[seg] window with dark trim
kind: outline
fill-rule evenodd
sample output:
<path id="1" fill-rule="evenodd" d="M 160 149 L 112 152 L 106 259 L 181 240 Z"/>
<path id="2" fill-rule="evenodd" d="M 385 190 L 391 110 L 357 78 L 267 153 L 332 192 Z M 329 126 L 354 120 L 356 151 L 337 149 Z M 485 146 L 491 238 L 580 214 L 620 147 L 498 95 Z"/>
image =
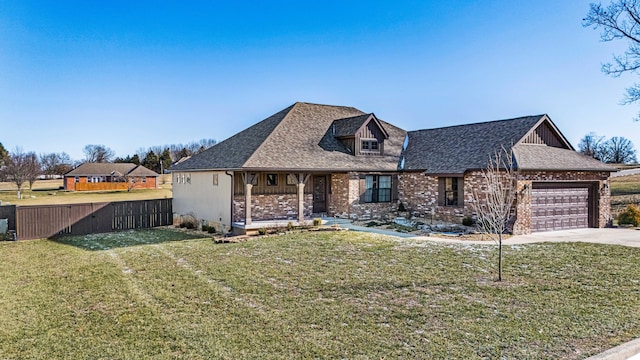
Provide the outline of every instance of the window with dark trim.
<path id="1" fill-rule="evenodd" d="M 445 178 L 445 206 L 458 206 L 458 177 L 452 177 L 450 178 Z"/>
<path id="2" fill-rule="evenodd" d="M 439 199 L 438 203 L 442 206 L 459 206 L 463 205 L 463 177 L 439 177 Z"/>
<path id="3" fill-rule="evenodd" d="M 277 186 L 278 180 L 278 175 L 276 174 L 266 174 L 266 182 L 267 186 Z"/>
<path id="4" fill-rule="evenodd" d="M 365 188 L 364 201 L 368 203 L 389 202 L 391 201 L 391 175 L 367 175 L 365 178 Z"/>
<path id="5" fill-rule="evenodd" d="M 364 153 L 378 153 L 379 151 L 379 144 L 377 140 L 373 139 L 368 139 L 366 140 L 361 140 L 361 151 Z"/>
<path id="6" fill-rule="evenodd" d="M 298 182 L 295 176 L 291 174 L 287 174 L 286 179 L 286 185 L 297 185 L 298 183 Z"/>

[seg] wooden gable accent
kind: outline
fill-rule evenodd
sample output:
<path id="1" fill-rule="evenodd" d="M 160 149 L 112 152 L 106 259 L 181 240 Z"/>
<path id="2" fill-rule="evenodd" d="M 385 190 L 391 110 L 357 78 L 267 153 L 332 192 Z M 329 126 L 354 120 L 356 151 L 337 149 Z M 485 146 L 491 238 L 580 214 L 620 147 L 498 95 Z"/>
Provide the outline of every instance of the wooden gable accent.
<path id="1" fill-rule="evenodd" d="M 544 145 L 553 147 L 573 150 L 574 149 L 545 114 L 532 130 L 527 133 L 518 143 L 529 144 Z"/>
<path id="2" fill-rule="evenodd" d="M 355 155 L 384 155 L 384 140 L 390 137 L 373 113 L 369 117 L 355 133 L 353 147 L 355 150 Z M 371 142 L 373 139 L 377 142 L 378 151 L 371 149 L 368 151 L 363 149 L 363 142 Z"/>

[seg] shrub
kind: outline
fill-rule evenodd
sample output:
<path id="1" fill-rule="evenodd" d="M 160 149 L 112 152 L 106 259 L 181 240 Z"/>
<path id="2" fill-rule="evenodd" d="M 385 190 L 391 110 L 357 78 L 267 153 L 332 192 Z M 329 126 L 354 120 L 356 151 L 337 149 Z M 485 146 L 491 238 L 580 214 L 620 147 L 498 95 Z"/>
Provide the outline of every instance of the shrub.
<path id="1" fill-rule="evenodd" d="M 291 222 L 290 220 L 287 224 L 287 229 L 288 231 L 292 231 L 294 227 L 292 220 Z"/>
<path id="2" fill-rule="evenodd" d="M 466 216 L 462 219 L 462 225 L 467 226 L 472 226 L 476 223 L 475 222 L 472 217 Z"/>
<path id="3" fill-rule="evenodd" d="M 199 223 L 197 219 L 194 214 L 190 213 L 182 217 L 180 227 L 183 227 L 189 229 L 197 229 L 199 225 Z"/>
<path id="4" fill-rule="evenodd" d="M 398 212 L 405 212 L 406 210 L 406 209 L 403 203 L 401 201 L 398 206 Z"/>
<path id="5" fill-rule="evenodd" d="M 211 234 L 215 233 L 216 232 L 216 228 L 213 226 L 211 226 L 204 224 L 202 226 L 202 231 L 207 232 Z"/>
<path id="6" fill-rule="evenodd" d="M 313 226 L 321 226 L 322 224 L 322 219 L 318 218 L 314 218 L 313 221 Z"/>
<path id="7" fill-rule="evenodd" d="M 267 229 L 264 227 L 258 229 L 258 234 L 261 235 L 266 235 L 267 233 Z"/>
<path id="8" fill-rule="evenodd" d="M 624 225 L 629 224 L 635 226 L 640 226 L 640 208 L 634 204 L 630 204 L 623 212 L 618 215 L 618 225 Z"/>

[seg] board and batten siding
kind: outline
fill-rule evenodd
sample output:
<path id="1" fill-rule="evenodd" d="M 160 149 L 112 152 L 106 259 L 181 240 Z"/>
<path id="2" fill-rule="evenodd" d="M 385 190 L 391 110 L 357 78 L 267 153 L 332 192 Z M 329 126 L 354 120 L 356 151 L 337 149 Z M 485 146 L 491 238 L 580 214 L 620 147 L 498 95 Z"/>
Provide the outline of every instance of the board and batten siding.
<path id="1" fill-rule="evenodd" d="M 173 210 L 176 215 L 186 215 L 193 213 L 197 219 L 208 221 L 211 225 L 218 224 L 228 227 L 231 225 L 231 207 L 232 185 L 232 177 L 228 175 L 223 171 L 204 171 L 200 172 L 173 172 Z"/>

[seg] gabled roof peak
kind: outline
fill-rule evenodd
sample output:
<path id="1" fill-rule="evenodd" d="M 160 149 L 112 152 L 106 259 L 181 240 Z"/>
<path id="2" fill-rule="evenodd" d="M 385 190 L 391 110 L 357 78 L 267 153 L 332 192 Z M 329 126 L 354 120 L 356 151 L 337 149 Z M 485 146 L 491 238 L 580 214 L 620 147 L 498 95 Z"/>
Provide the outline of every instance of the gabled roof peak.
<path id="1" fill-rule="evenodd" d="M 336 137 L 351 137 L 356 135 L 364 127 L 373 122 L 380 130 L 385 139 L 389 139 L 389 134 L 380 121 L 375 115 L 374 113 L 371 113 L 337 119 L 332 123 L 332 134 Z"/>

